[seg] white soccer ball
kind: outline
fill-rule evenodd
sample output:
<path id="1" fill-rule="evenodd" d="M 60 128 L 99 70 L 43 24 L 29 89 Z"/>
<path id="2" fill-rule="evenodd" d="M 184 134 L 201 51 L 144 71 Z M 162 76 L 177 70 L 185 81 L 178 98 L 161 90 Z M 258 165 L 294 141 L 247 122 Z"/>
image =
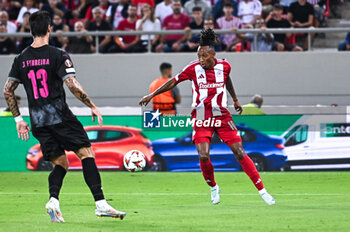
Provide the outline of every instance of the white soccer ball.
<path id="1" fill-rule="evenodd" d="M 131 150 L 124 155 L 124 160 L 123 158 L 124 164 L 124 166 L 128 171 L 133 172 L 141 171 L 145 168 L 146 164 L 146 161 L 145 156 L 141 151 L 135 150 Z"/>

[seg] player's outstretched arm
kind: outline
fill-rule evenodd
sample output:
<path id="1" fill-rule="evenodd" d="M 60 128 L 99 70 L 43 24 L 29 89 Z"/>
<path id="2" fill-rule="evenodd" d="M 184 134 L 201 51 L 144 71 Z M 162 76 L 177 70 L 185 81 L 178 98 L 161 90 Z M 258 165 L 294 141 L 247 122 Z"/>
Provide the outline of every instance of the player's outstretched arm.
<path id="1" fill-rule="evenodd" d="M 91 100 L 88 95 L 77 80 L 72 76 L 70 77 L 69 77 L 64 81 L 67 86 L 73 94 L 73 95 L 87 106 L 91 108 L 92 116 L 92 120 L 95 121 L 95 116 L 97 116 L 99 125 L 102 126 L 103 122 L 102 116 L 99 111 L 95 105 Z"/>
<path id="2" fill-rule="evenodd" d="M 30 128 L 27 122 L 24 121 L 20 114 L 15 95 L 14 91 L 18 86 L 19 83 L 11 80 L 7 80 L 4 87 L 4 96 L 6 100 L 8 106 L 14 117 L 16 122 L 16 126 L 18 134 L 18 137 L 26 141 L 29 139 L 29 134 Z"/>
<path id="3" fill-rule="evenodd" d="M 238 101 L 233 85 L 233 84 L 230 77 L 228 77 L 226 83 L 226 88 L 230 94 L 234 102 L 234 106 L 236 111 L 240 114 L 241 114 L 243 110 L 239 102 Z"/>
<path id="4" fill-rule="evenodd" d="M 146 106 L 152 98 L 156 96 L 157 95 L 170 90 L 176 86 L 177 84 L 177 83 L 174 78 L 171 78 L 165 83 L 152 93 L 145 96 L 140 100 L 139 105 L 143 105 Z"/>

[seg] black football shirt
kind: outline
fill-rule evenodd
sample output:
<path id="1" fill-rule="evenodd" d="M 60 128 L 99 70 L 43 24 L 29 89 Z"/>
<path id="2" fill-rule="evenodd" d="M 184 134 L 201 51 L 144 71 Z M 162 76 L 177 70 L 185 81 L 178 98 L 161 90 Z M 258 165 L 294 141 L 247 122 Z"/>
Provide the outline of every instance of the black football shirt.
<path id="1" fill-rule="evenodd" d="M 286 19 L 282 18 L 281 20 L 276 20 L 272 18 L 267 22 L 267 27 L 270 28 L 290 28 L 291 26 L 290 22 Z M 280 43 L 285 43 L 286 38 L 286 34 L 284 33 L 274 33 L 274 40 Z"/>
<path id="2" fill-rule="evenodd" d="M 38 48 L 34 48 L 30 46 L 23 50 L 20 54 L 15 57 L 11 70 L 9 74 L 9 79 L 23 84 L 27 95 L 30 115 L 32 127 L 40 127 L 58 124 L 64 121 L 70 120 L 74 116 L 66 103 L 66 98 L 63 86 L 64 80 L 71 76 L 75 76 L 75 69 L 69 55 L 64 51 L 58 48 L 49 45 L 45 45 Z"/>

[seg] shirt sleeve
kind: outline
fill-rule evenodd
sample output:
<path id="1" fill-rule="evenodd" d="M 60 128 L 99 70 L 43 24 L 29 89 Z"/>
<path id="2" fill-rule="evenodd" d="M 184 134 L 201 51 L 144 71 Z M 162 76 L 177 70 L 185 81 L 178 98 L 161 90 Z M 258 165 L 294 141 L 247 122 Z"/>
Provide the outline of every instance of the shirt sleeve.
<path id="1" fill-rule="evenodd" d="M 256 15 L 261 15 L 262 13 L 262 3 L 261 5 L 260 1 L 255 1 L 255 8 L 253 14 Z"/>
<path id="2" fill-rule="evenodd" d="M 227 62 L 228 61 L 224 62 L 224 71 L 228 72 L 227 73 L 227 76 L 229 76 L 231 71 L 231 67 L 229 63 Z"/>
<path id="3" fill-rule="evenodd" d="M 157 31 L 161 31 L 161 24 L 160 20 L 156 19 L 155 21 L 155 25 L 154 30 Z"/>
<path id="4" fill-rule="evenodd" d="M 63 81 L 69 77 L 72 76 L 76 77 L 76 72 L 70 57 L 66 52 L 62 51 L 58 60 L 57 74 Z"/>
<path id="5" fill-rule="evenodd" d="M 175 81 L 178 83 L 179 83 L 186 80 L 191 80 L 191 66 L 189 65 L 187 65 L 181 72 L 174 77 Z"/>
<path id="6" fill-rule="evenodd" d="M 112 13 L 112 5 L 110 5 L 107 10 L 106 15 L 108 17 L 110 17 Z"/>
<path id="7" fill-rule="evenodd" d="M 174 99 L 176 99 L 179 95 L 180 97 L 180 92 L 178 87 L 176 86 L 171 90 L 171 94 Z"/>
<path id="8" fill-rule="evenodd" d="M 138 29 L 142 21 L 142 19 L 140 19 L 136 21 L 136 31 Z M 142 32 L 142 27 L 141 30 Z"/>
<path id="9" fill-rule="evenodd" d="M 222 24 L 221 21 L 222 23 L 221 17 L 217 19 L 216 22 L 217 26 L 221 29 L 222 28 Z"/>
<path id="10" fill-rule="evenodd" d="M 12 67 L 9 73 L 8 78 L 8 79 L 19 83 L 23 83 L 22 82 L 20 78 L 20 76 L 19 69 L 20 71 L 18 60 L 18 58 L 16 57 L 13 62 Z"/>
<path id="11" fill-rule="evenodd" d="M 350 44 L 350 32 L 348 33 L 347 34 L 346 39 L 346 43 L 349 44 Z"/>
<path id="12" fill-rule="evenodd" d="M 155 17 L 160 18 L 161 14 L 159 4 L 157 4 L 155 8 L 155 14 L 154 12 Z"/>
<path id="13" fill-rule="evenodd" d="M 124 30 L 124 20 L 123 20 L 121 21 L 120 21 L 118 25 L 117 30 L 122 31 Z"/>
<path id="14" fill-rule="evenodd" d="M 310 3 L 309 8 L 309 15 L 314 15 L 314 8 Z"/>
<path id="15" fill-rule="evenodd" d="M 240 16 L 242 16 L 243 15 L 242 10 L 243 10 L 240 2 L 238 6 L 238 11 L 237 15 Z"/>
<path id="16" fill-rule="evenodd" d="M 164 28 L 165 27 L 166 28 L 168 24 L 169 18 L 170 20 L 169 16 L 168 16 L 164 18 L 162 26 Z M 171 17 L 171 16 L 170 15 L 170 17 Z"/>

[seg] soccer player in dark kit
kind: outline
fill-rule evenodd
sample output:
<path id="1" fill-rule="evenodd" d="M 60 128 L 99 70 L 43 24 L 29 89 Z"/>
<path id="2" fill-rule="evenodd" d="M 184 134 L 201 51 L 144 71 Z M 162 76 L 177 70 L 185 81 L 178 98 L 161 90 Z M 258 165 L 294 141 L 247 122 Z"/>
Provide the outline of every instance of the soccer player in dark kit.
<path id="1" fill-rule="evenodd" d="M 48 178 L 50 198 L 46 208 L 52 222 L 64 222 L 59 205 L 59 193 L 69 165 L 64 150 L 73 150 L 82 162 L 84 178 L 92 193 L 96 204 L 95 215 L 105 217 L 123 218 L 126 214 L 115 209 L 106 202 L 102 189 L 100 175 L 95 163 L 95 156 L 86 133 L 82 125 L 73 114 L 66 103 L 65 94 L 63 83 L 65 83 L 73 94 L 87 106 L 91 108 L 93 120 L 98 117 L 98 123 L 102 126 L 103 120 L 99 111 L 77 80 L 73 64 L 68 54 L 62 50 L 48 45 L 51 19 L 47 11 L 38 11 L 30 16 L 29 20 L 34 42 L 15 58 L 7 81 L 4 87 L 4 95 L 7 103 L 15 119 L 19 138 L 26 141 L 29 139 L 29 132 L 31 128 L 33 136 L 38 139 L 45 159 L 51 161 L 54 167 Z M 27 95 L 32 128 L 21 117 L 15 98 L 14 92 L 19 83 L 23 84 Z"/>
<path id="2" fill-rule="evenodd" d="M 275 200 L 266 190 L 258 172 L 253 162 L 245 152 L 242 146 L 242 140 L 233 121 L 230 113 L 227 109 L 227 102 L 226 89 L 233 99 L 235 109 L 241 114 L 242 108 L 238 101 L 232 82 L 229 76 L 231 69 L 230 64 L 225 60 L 215 59 L 216 52 L 214 48 L 217 37 L 212 29 L 206 29 L 201 32 L 200 39 L 200 45 L 197 52 L 198 60 L 193 61 L 182 70 L 179 74 L 172 78 L 152 93 L 143 97 L 139 103 L 141 105 L 147 105 L 154 96 L 167 91 L 173 88 L 179 83 L 186 80 L 192 80 L 193 103 L 192 120 L 195 119 L 193 127 L 193 141 L 195 144 L 198 152 L 200 165 L 204 179 L 211 188 L 211 202 L 217 205 L 220 201 L 220 188 L 216 183 L 214 177 L 214 169 L 209 156 L 210 144 L 213 133 L 216 132 L 224 143 L 229 146 L 241 165 L 243 169 L 250 178 L 264 201 L 269 205 L 275 204 Z"/>

